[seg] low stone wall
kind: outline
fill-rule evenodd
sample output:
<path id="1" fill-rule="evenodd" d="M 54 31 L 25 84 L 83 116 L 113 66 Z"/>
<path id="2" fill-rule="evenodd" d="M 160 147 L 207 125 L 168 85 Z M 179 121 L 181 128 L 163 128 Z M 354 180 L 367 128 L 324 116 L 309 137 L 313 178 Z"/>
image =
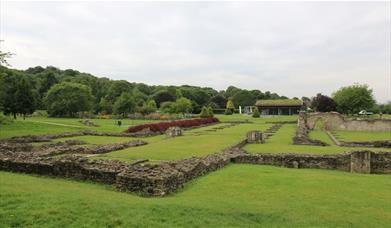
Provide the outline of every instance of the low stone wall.
<path id="1" fill-rule="evenodd" d="M 341 141 L 340 144 L 341 146 L 352 147 L 367 147 L 384 148 L 391 148 L 391 140 L 382 140 L 378 141 L 369 141 L 353 142 L 349 142 Z"/>
<path id="2" fill-rule="evenodd" d="M 234 153 L 241 153 L 241 151 L 226 151 L 221 153 L 210 155 L 200 158 L 190 158 L 175 162 L 168 162 L 157 165 L 134 166 L 129 168 L 117 175 L 116 187 L 123 191 L 136 192 L 143 195 L 154 196 L 162 196 L 175 191 L 183 186 L 187 182 L 193 179 L 223 167 L 230 163 L 231 159 L 237 155 Z"/>
<path id="3" fill-rule="evenodd" d="M 19 172 L 43 175 L 60 177 L 91 181 L 108 184 L 115 184 L 117 174 L 121 172 L 127 165 L 126 163 L 117 161 L 106 161 L 102 160 L 92 161 L 80 156 L 70 155 L 59 158 L 47 157 L 49 158 L 35 157 L 31 157 L 27 154 L 17 156 L 19 157 L 7 158 L 0 158 L 0 170 L 15 172 Z"/>
<path id="4" fill-rule="evenodd" d="M 293 168 L 309 168 L 330 169 L 334 169 L 344 171 L 350 171 L 350 155 L 343 154 L 339 155 L 319 155 L 297 154 L 266 154 L 244 154 L 233 158 L 233 162 L 238 163 L 244 163 L 266 165 L 280 166 L 284 167 Z"/>
<path id="5" fill-rule="evenodd" d="M 0 153 L 0 170 L 15 172 L 19 172 L 61 177 L 82 180 L 86 180 L 115 185 L 119 190 L 133 192 L 148 196 L 162 196 L 175 191 L 189 181 L 195 178 L 223 167 L 229 163 L 231 159 L 243 152 L 236 149 L 230 149 L 217 154 L 210 155 L 200 158 L 195 157 L 173 162 L 165 162 L 157 165 L 147 164 L 131 164 L 119 161 L 92 160 L 76 155 L 67 155 L 60 157 L 53 157 L 31 156 L 31 153 L 25 152 L 4 152 Z"/>
<path id="6" fill-rule="evenodd" d="M 351 153 L 323 155 L 311 154 L 269 154 L 265 153 L 255 154 L 241 154 L 233 158 L 232 161 L 236 163 L 243 163 L 278 166 L 292 168 L 305 168 L 328 169 L 361 173 L 370 173 L 391 174 L 391 153 L 385 152 L 357 151 Z"/>
<path id="7" fill-rule="evenodd" d="M 389 152 L 380 152 L 376 153 L 372 153 L 371 156 L 371 173 L 380 173 L 391 174 L 391 153 Z"/>
<path id="8" fill-rule="evenodd" d="M 332 112 L 324 113 L 316 112 L 318 113 L 305 113 L 306 125 L 309 129 L 313 129 L 319 120 L 324 122 L 326 130 L 338 130 L 359 131 L 391 131 L 391 119 L 349 119 L 340 114 L 336 112 Z"/>
<path id="9" fill-rule="evenodd" d="M 15 143 L 3 141 L 4 142 L 0 142 L 0 152 L 3 151 L 12 151 L 16 152 L 25 151 L 31 151 L 33 148 L 32 144 L 28 143 Z"/>

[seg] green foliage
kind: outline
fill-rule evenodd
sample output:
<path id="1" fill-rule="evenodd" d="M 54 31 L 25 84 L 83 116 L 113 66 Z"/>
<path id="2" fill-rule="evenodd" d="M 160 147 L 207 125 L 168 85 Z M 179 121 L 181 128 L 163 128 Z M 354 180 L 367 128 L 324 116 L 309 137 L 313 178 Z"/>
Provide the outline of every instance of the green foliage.
<path id="1" fill-rule="evenodd" d="M 6 70 L 5 68 L 1 68 L 0 75 L 0 87 L 1 91 L 0 93 L 1 107 L 6 115 L 13 114 L 15 119 L 17 114 L 21 114 L 24 115 L 33 113 L 36 107 L 35 102 L 36 93 L 34 93 L 32 86 L 27 77 L 20 73 L 19 72 Z"/>
<path id="2" fill-rule="evenodd" d="M 39 91 L 41 97 L 44 97 L 45 93 L 54 85 L 58 83 L 58 81 L 54 73 L 50 71 L 45 73 L 42 80 L 40 84 Z"/>
<path id="3" fill-rule="evenodd" d="M 123 116 L 124 117 L 128 114 L 134 112 L 135 110 L 136 105 L 134 100 L 131 94 L 126 92 L 125 92 L 120 95 L 120 96 L 116 101 L 114 104 L 113 109 L 115 114 L 118 114 Z"/>
<path id="4" fill-rule="evenodd" d="M 132 91 L 132 96 L 137 106 L 143 106 L 148 99 L 148 96 L 140 91 L 139 89 L 135 88 Z"/>
<path id="5" fill-rule="evenodd" d="M 144 103 L 144 105 L 140 108 L 138 110 L 140 113 L 144 115 L 156 112 L 157 108 L 156 102 L 154 100 L 150 100 L 146 103 Z"/>
<path id="6" fill-rule="evenodd" d="M 9 52 L 4 52 L 0 51 L 0 67 L 3 66 L 10 66 L 10 65 L 7 60 L 7 59 L 11 58 L 13 54 Z M 1 39 L 0 41 L 1 43 Z"/>
<path id="7" fill-rule="evenodd" d="M 219 94 L 217 95 L 212 97 L 209 102 L 210 106 L 211 104 L 215 104 L 216 106 L 212 108 L 224 108 L 226 106 L 227 100 L 226 98 Z"/>
<path id="8" fill-rule="evenodd" d="M 117 98 L 123 94 L 124 93 L 130 93 L 132 88 L 132 85 L 128 82 L 124 80 L 120 80 L 118 81 L 113 81 L 110 86 L 107 92 L 107 99 L 112 102 L 115 102 Z"/>
<path id="9" fill-rule="evenodd" d="M 15 95 L 17 104 L 17 113 L 21 113 L 24 117 L 26 114 L 31 114 L 34 112 L 35 108 L 35 104 L 34 97 L 31 85 L 32 84 L 28 83 L 26 78 L 22 77 L 19 82 L 17 88 Z"/>
<path id="10" fill-rule="evenodd" d="M 113 103 L 106 98 L 102 97 L 99 103 L 99 111 L 103 114 L 111 114 L 113 111 Z"/>
<path id="11" fill-rule="evenodd" d="M 175 102 L 167 101 L 166 102 L 162 102 L 160 105 L 160 111 L 164 113 L 175 113 L 176 109 L 175 111 Z"/>
<path id="12" fill-rule="evenodd" d="M 48 117 L 48 114 L 46 110 L 37 110 L 30 116 L 35 117 Z"/>
<path id="13" fill-rule="evenodd" d="M 391 102 L 386 103 L 388 104 L 377 104 L 374 108 L 374 110 L 375 112 L 381 114 L 379 113 L 384 114 L 391 114 Z"/>
<path id="14" fill-rule="evenodd" d="M 227 115 L 232 115 L 233 113 L 232 109 L 226 108 L 228 109 L 226 109 L 224 114 Z"/>
<path id="15" fill-rule="evenodd" d="M 373 91 L 366 85 L 355 84 L 355 85 L 340 88 L 340 89 L 333 94 L 333 98 L 337 104 L 337 110 L 342 113 L 349 114 L 356 114 L 362 110 L 368 110 L 372 109 L 375 104 L 375 101 L 373 95 Z"/>
<path id="16" fill-rule="evenodd" d="M 44 99 L 49 115 L 54 116 L 75 116 L 76 113 L 83 111 L 90 111 L 92 107 L 92 103 L 93 97 L 92 97 L 90 88 L 84 85 L 76 83 L 62 82 L 64 83 L 57 84 L 50 89 Z"/>
<path id="17" fill-rule="evenodd" d="M 0 112 L 0 130 L 2 130 L 1 127 L 1 125 L 3 125 L 12 123 L 13 120 L 9 117 L 4 115 L 4 114 Z"/>
<path id="18" fill-rule="evenodd" d="M 210 105 L 208 108 L 208 111 L 209 117 L 213 117 L 214 115 L 213 109 Z"/>
<path id="19" fill-rule="evenodd" d="M 159 91 L 153 95 L 153 99 L 154 99 L 158 107 L 160 107 L 162 103 L 167 102 L 171 102 L 175 101 L 175 96 L 170 93 L 167 91 Z"/>
<path id="20" fill-rule="evenodd" d="M 250 104 L 252 99 L 262 99 L 266 97 L 279 97 L 278 95 L 268 92 L 264 94 L 258 90 L 253 90 L 249 91 L 231 86 L 225 91 L 218 92 L 211 88 L 185 85 L 181 86 L 150 86 L 140 83 L 132 83 L 122 80 L 111 80 L 107 78 L 99 78 L 90 74 L 71 69 L 62 70 L 52 66 L 44 68 L 40 66 L 29 68 L 26 70 L 20 70 L 10 69 L 0 66 L 0 78 L 6 75 L 16 78 L 19 76 L 25 76 L 32 89 L 32 96 L 37 109 L 45 109 L 46 106 L 43 100 L 50 88 L 57 84 L 64 82 L 77 83 L 89 87 L 92 97 L 90 110 L 96 113 L 111 113 L 113 108 L 113 104 L 122 93 L 131 93 L 137 107 L 137 110 L 144 113 L 148 113 L 149 111 L 146 105 L 147 101 L 153 99 L 159 108 L 162 102 L 173 101 L 183 97 L 191 101 L 193 113 L 200 113 L 202 106 L 211 106 L 214 108 L 226 108 L 227 99 L 232 98 L 238 101 L 240 105 Z M 12 86 L 12 80 L 8 80 L 0 84 L 0 97 L 4 97 L 5 89 L 1 88 Z M 4 108 L 2 103 L 16 104 L 10 99 L 5 100 L 0 98 L 0 110 Z M 174 110 L 171 112 L 178 112 Z"/>
<path id="21" fill-rule="evenodd" d="M 235 108 L 234 104 L 232 100 L 228 100 L 226 105 L 226 109 L 230 109 L 231 111 L 232 112 L 233 112 Z"/>
<path id="22" fill-rule="evenodd" d="M 200 113 L 200 117 L 202 118 L 206 118 L 210 117 L 210 114 L 207 107 L 203 106 L 205 107 L 202 107 L 202 109 Z"/>
<path id="23" fill-rule="evenodd" d="M 260 116 L 260 113 L 257 107 L 256 106 L 252 115 L 252 117 L 257 118 L 261 117 Z"/>
<path id="24" fill-rule="evenodd" d="M 175 112 L 178 113 L 190 113 L 192 110 L 192 104 L 190 100 L 184 97 L 180 97 L 182 98 L 177 99 L 175 103 Z"/>
<path id="25" fill-rule="evenodd" d="M 255 95 L 250 92 L 251 91 L 245 90 L 241 90 L 233 95 L 233 102 L 238 106 L 251 106 L 255 104 L 256 100 L 256 99 Z"/>

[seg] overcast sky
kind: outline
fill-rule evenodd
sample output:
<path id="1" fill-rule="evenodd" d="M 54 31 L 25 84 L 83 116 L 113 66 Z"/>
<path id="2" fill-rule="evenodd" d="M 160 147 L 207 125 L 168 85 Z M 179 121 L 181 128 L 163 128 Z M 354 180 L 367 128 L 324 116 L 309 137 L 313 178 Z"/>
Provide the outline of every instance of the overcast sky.
<path id="1" fill-rule="evenodd" d="M 334 3 L 330 2 L 249 2 L 245 3 L 219 2 L 157 2 L 117 2 L 113 3 L 95 2 L 42 2 L 18 3 L 1 1 L 0 39 L 2 51 L 10 51 L 17 54 L 9 61 L 14 68 L 23 69 L 38 65 L 45 66 L 50 65 L 65 69 L 70 68 L 100 76 L 150 84 L 179 85 L 186 84 L 212 87 L 219 90 L 231 85 L 248 89 L 268 90 L 291 97 L 312 96 L 319 92 L 329 95 L 339 87 L 359 83 L 366 83 L 373 89 L 377 99 L 382 102 L 391 100 L 390 53 L 390 2 L 365 3 L 361 2 Z"/>

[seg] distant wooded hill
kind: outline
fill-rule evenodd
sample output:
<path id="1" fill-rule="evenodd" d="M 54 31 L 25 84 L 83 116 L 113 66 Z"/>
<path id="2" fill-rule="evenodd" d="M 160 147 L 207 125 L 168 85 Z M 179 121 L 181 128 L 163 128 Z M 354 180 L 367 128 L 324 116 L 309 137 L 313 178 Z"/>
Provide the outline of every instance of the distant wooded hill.
<path id="1" fill-rule="evenodd" d="M 47 109 L 48 104 L 45 99 L 50 89 L 57 84 L 64 83 L 69 87 L 72 85 L 73 91 L 83 91 L 87 88 L 88 97 L 91 95 L 89 106 L 81 110 L 90 111 L 97 113 L 110 113 L 114 112 L 114 105 L 123 94 L 127 94 L 124 98 L 131 98 L 134 105 L 133 110 L 134 112 L 145 107 L 148 102 L 154 101 L 158 109 L 165 102 L 173 102 L 180 98 L 185 98 L 191 101 L 191 111 L 198 114 L 203 106 L 210 106 L 216 109 L 224 109 L 229 98 L 234 102 L 235 107 L 254 105 L 257 99 L 277 99 L 288 98 L 269 91 L 251 90 L 241 89 L 230 85 L 226 90 L 218 91 L 212 88 L 186 85 L 178 86 L 151 86 L 141 83 L 130 82 L 123 80 L 113 80 L 103 77 L 97 77 L 88 73 L 84 73 L 72 69 L 62 70 L 52 66 L 44 67 L 39 66 L 30 68 L 26 70 L 17 70 L 1 66 L 0 69 L 0 77 L 1 97 L 0 106 L 5 113 L 14 113 L 16 109 L 20 109 L 15 113 L 29 113 L 36 109 Z M 72 99 L 70 94 L 67 99 Z M 80 87 L 77 84 L 85 85 Z"/>

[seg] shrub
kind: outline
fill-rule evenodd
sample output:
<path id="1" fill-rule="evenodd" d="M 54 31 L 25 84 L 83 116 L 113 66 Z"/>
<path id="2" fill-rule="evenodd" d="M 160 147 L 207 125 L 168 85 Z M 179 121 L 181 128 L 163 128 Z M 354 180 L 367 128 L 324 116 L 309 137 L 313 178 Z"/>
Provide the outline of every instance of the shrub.
<path id="1" fill-rule="evenodd" d="M 210 117 L 210 115 L 208 110 L 209 109 L 204 106 L 201 111 L 200 116 L 202 118 L 206 118 Z"/>
<path id="2" fill-rule="evenodd" d="M 252 117 L 257 118 L 261 117 L 260 116 L 260 113 L 258 109 L 259 108 L 255 108 L 254 113 L 253 111 Z"/>
<path id="3" fill-rule="evenodd" d="M 232 110 L 227 108 L 228 109 L 226 109 L 224 114 L 227 115 L 232 115 L 233 114 Z"/>
<path id="4" fill-rule="evenodd" d="M 0 126 L 3 125 L 8 124 L 13 122 L 13 121 L 10 117 L 3 115 L 0 111 Z"/>
<path id="5" fill-rule="evenodd" d="M 199 118 L 195 119 L 183 120 L 167 122 L 161 122 L 157 123 L 145 124 L 129 127 L 126 131 L 128 133 L 132 133 L 141 131 L 148 128 L 153 132 L 158 132 L 162 133 L 164 132 L 170 127 L 179 126 L 177 127 L 187 128 L 197 126 L 214 123 L 219 122 L 218 118 L 210 117 L 208 118 Z"/>
<path id="6" fill-rule="evenodd" d="M 48 114 L 46 110 L 37 110 L 31 115 L 34 117 L 48 117 Z"/>
<path id="7" fill-rule="evenodd" d="M 209 117 L 213 117 L 214 116 L 213 109 L 210 105 L 208 108 L 208 111 Z"/>

